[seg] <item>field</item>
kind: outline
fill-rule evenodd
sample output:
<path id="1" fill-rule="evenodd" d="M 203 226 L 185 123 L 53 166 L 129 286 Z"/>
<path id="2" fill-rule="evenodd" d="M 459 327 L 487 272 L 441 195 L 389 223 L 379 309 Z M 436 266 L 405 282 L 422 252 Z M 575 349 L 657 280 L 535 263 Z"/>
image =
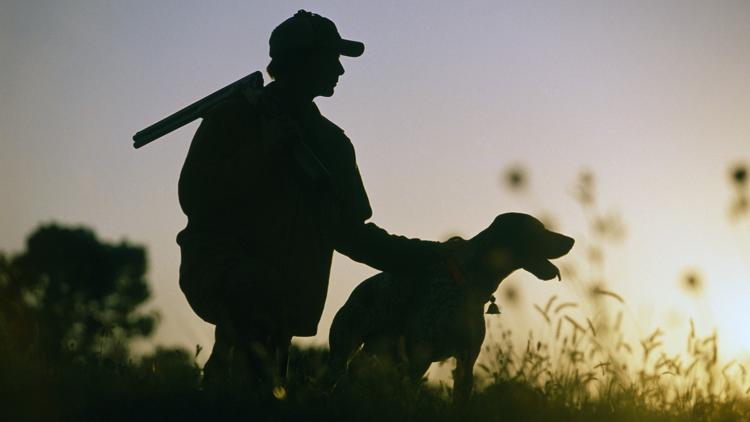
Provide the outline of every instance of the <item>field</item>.
<path id="1" fill-rule="evenodd" d="M 618 336 L 614 327 L 577 326 L 578 322 L 562 313 L 566 306 L 551 300 L 545 311 L 551 315 L 551 324 L 561 319 L 561 333 L 556 341 L 547 343 L 530 339 L 521 347 L 513 343 L 511 332 L 495 327 L 502 334 L 487 342 L 483 360 L 474 370 L 481 377 L 476 392 L 468 403 L 459 406 L 452 403 L 449 383 L 412 383 L 375 362 L 358 372 L 357 377 L 332 391 L 326 380 L 326 349 L 293 349 L 290 364 L 290 378 L 286 390 L 255 392 L 232 399 L 212 397 L 200 390 L 200 368 L 194 362 L 194 354 L 181 349 L 161 349 L 137 361 L 92 357 L 57 366 L 44 365 L 30 356 L 5 356 L 0 367 L 4 420 L 213 420 L 217 419 L 272 420 L 427 420 L 433 421 L 584 420 L 675 420 L 745 420 L 750 418 L 750 403 L 746 398 L 748 383 L 745 366 L 734 363 L 718 367 L 715 337 L 699 338 L 693 335 L 686 340 L 690 354 L 668 357 L 660 352 L 658 331 L 642 341 L 636 353 L 642 357 L 640 366 L 628 367 L 629 346 L 602 342 Z"/>

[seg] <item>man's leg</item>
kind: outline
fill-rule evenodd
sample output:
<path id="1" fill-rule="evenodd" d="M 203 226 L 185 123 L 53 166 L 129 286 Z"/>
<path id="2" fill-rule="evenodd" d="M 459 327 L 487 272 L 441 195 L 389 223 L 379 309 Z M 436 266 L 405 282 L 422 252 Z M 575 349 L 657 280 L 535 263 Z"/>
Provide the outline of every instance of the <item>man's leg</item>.
<path id="1" fill-rule="evenodd" d="M 233 391 L 272 391 L 273 387 L 281 385 L 286 374 L 289 347 L 291 336 L 287 335 L 285 319 L 282 312 L 283 306 L 273 288 L 264 280 L 258 269 L 246 264 L 235 267 L 227 281 L 220 312 L 223 316 L 216 326 L 216 343 L 204 370 L 204 384 L 206 388 L 216 391 L 228 390 Z"/>
<path id="2" fill-rule="evenodd" d="M 284 336 L 279 339 L 277 346 L 276 360 L 277 364 L 277 369 L 279 378 L 282 383 L 286 383 L 287 379 L 288 366 L 289 362 L 289 352 L 291 340 L 291 336 Z"/>
<path id="3" fill-rule="evenodd" d="M 274 348 L 269 342 L 262 339 L 248 337 L 247 333 L 243 333 L 239 336 L 226 324 L 220 324 L 215 327 L 215 343 L 210 356 L 204 368 L 204 374 L 203 385 L 205 390 L 222 393 L 255 391 L 273 385 L 277 377 L 274 359 L 276 354 Z"/>
<path id="4" fill-rule="evenodd" d="M 203 371 L 203 379 L 202 384 L 205 391 L 217 393 L 227 390 L 230 384 L 230 378 L 232 362 L 233 348 L 232 344 L 227 339 L 223 326 L 217 325 L 214 330 L 215 334 L 215 341 L 210 356 L 205 365 Z"/>

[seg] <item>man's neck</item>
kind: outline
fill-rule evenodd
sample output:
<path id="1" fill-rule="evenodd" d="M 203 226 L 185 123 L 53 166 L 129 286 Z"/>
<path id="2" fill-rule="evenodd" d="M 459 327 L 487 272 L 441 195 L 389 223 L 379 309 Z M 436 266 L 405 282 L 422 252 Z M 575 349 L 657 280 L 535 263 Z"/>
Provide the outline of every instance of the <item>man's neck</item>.
<path id="1" fill-rule="evenodd" d="M 296 109 L 303 109 L 311 104 L 314 98 L 312 95 L 306 94 L 307 90 L 293 80 L 284 79 L 274 81 L 273 84 L 278 96 L 290 107 Z"/>

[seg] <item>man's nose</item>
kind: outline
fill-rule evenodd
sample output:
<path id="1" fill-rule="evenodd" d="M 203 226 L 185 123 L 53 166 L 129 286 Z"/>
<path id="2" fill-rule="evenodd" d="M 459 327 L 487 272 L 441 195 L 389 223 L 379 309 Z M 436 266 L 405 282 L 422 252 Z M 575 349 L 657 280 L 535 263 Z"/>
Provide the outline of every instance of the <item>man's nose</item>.
<path id="1" fill-rule="evenodd" d="M 337 63 L 337 74 L 340 76 L 344 74 L 345 72 L 345 70 L 343 66 L 339 60 Z"/>

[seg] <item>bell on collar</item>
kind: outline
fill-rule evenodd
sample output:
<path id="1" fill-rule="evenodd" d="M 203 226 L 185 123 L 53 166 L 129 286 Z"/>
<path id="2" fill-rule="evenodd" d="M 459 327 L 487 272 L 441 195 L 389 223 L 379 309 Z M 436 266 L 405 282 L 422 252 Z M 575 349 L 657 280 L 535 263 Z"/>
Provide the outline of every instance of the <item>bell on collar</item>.
<path id="1" fill-rule="evenodd" d="M 495 302 L 495 297 L 491 295 L 490 298 L 490 302 L 491 302 L 487 309 L 486 314 L 499 314 L 501 313 L 498 306 Z"/>

